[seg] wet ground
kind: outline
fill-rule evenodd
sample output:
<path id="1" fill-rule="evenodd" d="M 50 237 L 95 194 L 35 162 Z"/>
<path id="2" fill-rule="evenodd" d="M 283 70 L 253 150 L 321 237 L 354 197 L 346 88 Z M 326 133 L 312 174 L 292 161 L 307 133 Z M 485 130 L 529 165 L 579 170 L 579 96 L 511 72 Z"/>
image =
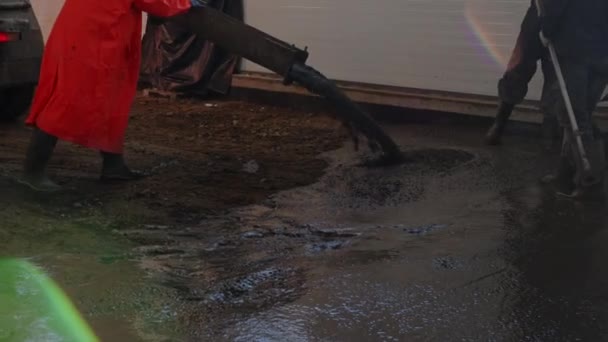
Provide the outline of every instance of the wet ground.
<path id="1" fill-rule="evenodd" d="M 42 196 L 28 192 L 14 183 L 27 141 L 27 129 L 12 126 L 0 128 L 0 223 L 0 249 L 5 256 L 26 257 L 43 267 L 64 288 L 103 341 L 483 341 L 599 341 L 608 339 L 608 273 L 601 263 L 608 258 L 605 205 L 584 205 L 556 198 L 535 180 L 550 169 L 550 160 L 534 139 L 509 137 L 505 146 L 493 149 L 480 145 L 480 128 L 449 125 L 414 125 L 389 127 L 390 132 L 407 152 L 408 164 L 379 170 L 357 167 L 361 157 L 353 152 L 339 124 L 322 115 L 236 102 L 199 102 L 140 99 L 134 109 L 127 150 L 130 163 L 152 174 L 141 182 L 124 185 L 97 184 L 99 161 L 95 153 L 62 143 L 53 160 L 52 173 L 68 190 L 59 195 Z"/>

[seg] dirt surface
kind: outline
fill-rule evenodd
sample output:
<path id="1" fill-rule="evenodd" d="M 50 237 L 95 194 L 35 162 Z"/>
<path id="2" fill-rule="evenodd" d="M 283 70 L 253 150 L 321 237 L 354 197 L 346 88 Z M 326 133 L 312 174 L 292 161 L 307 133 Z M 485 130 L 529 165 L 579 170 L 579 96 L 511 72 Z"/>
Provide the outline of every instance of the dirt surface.
<path id="1" fill-rule="evenodd" d="M 8 256 L 27 255 L 38 248 L 53 249 L 53 245 L 32 247 L 32 234 L 70 240 L 74 227 L 90 226 L 93 234 L 126 236 L 117 240 L 134 245 L 136 255 L 164 255 L 176 250 L 171 243 L 181 239 L 201 245 L 218 244 L 224 231 L 239 231 L 239 227 L 225 220 L 225 213 L 234 208 L 262 202 L 278 191 L 313 183 L 322 175 L 327 163 L 319 157 L 320 153 L 342 146 L 346 134 L 341 125 L 322 113 L 311 113 L 226 101 L 175 100 L 139 97 L 134 107 L 127 139 L 126 157 L 130 165 L 149 174 L 143 181 L 127 184 L 99 184 L 100 158 L 96 152 L 60 142 L 50 166 L 50 174 L 67 190 L 55 195 L 38 195 L 20 186 L 13 180 L 18 176 L 29 137 L 29 129 L 15 125 L 1 126 L 0 131 L 1 210 L 0 245 Z M 244 269 L 224 264 L 221 274 L 211 277 L 201 275 L 201 281 L 212 283 L 219 278 L 239 277 Z M 221 217 L 220 227 L 204 236 L 205 230 L 199 227 L 196 232 L 189 232 L 189 225 L 198 226 L 205 220 L 212 220 Z M 104 260 L 140 260 L 128 249 L 115 255 L 103 256 Z M 148 260 L 143 262 L 148 268 L 167 267 Z M 160 282 L 181 283 L 164 275 Z M 86 245 L 97 239 L 83 235 Z M 110 237 L 105 246 L 112 246 L 117 243 Z M 21 212 L 27 219 L 13 215 Z"/>
<path id="2" fill-rule="evenodd" d="M 183 100 L 175 101 L 140 97 L 134 107 L 127 139 L 126 157 L 129 165 L 152 175 L 141 182 L 125 185 L 108 186 L 95 183 L 100 167 L 97 153 L 64 143 L 60 144 L 49 167 L 61 184 L 72 189 L 90 188 L 93 197 L 132 200 L 176 220 L 194 220 L 204 212 L 225 209 L 261 201 L 273 192 L 314 182 L 322 173 L 327 163 L 318 158 L 319 153 L 340 147 L 344 137 L 341 126 L 323 115 L 258 106 L 237 102 L 206 102 Z M 25 128 L 4 126 L 1 131 L 0 158 L 5 173 L 14 175 L 20 166 L 29 136 Z"/>
<path id="3" fill-rule="evenodd" d="M 151 173 L 151 177 L 133 184 L 103 185 L 96 182 L 100 162 L 95 153 L 62 144 L 53 161 L 53 174 L 69 189 L 58 195 L 42 196 L 26 191 L 12 181 L 19 168 L 29 132 L 18 127 L 3 127 L 0 142 L 0 248 L 5 256 L 22 257 L 42 267 L 64 289 L 103 341 L 592 341 L 608 339 L 608 273 L 605 268 L 608 220 L 605 204 L 584 204 L 556 196 L 550 187 L 541 186 L 537 180 L 553 168 L 556 155 L 545 152 L 538 140 L 506 136 L 502 147 L 490 148 L 481 144 L 483 129 L 452 124 L 387 126 L 387 130 L 405 152 L 406 164 L 382 168 L 359 167 L 361 158 L 347 143 L 339 124 L 322 115 L 238 103 L 220 102 L 208 104 L 183 101 L 168 104 L 162 100 L 138 101 L 127 144 L 130 163 Z M 26 326 L 33 342 L 41 326 L 18 320 L 7 328 L 0 323 L 0 339 L 15 333 L 15 327 Z"/>

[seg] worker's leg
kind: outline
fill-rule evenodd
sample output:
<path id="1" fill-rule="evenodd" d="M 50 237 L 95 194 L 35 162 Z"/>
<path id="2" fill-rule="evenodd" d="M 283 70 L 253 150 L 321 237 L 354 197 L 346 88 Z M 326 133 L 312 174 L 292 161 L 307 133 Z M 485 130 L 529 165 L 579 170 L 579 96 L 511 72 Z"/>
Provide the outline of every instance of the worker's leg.
<path id="1" fill-rule="evenodd" d="M 589 102 L 594 91 L 593 87 L 598 87 L 594 78 L 596 77 L 592 71 L 591 66 L 566 60 L 562 60 L 561 64 L 568 91 L 571 101 L 575 117 L 581 133 L 581 138 L 590 166 L 590 170 L 585 172 L 575 136 L 573 134 L 567 110 L 562 98 L 558 103 L 558 112 L 560 123 L 564 129 L 564 150 L 562 156 L 569 159 L 570 164 L 575 165 L 576 172 L 574 178 L 576 190 L 566 196 L 583 199 L 599 199 L 604 197 L 603 187 L 604 183 L 605 158 L 601 139 L 595 137 L 592 121 L 592 113 L 589 108 L 595 108 Z M 552 92 L 560 91 L 558 82 L 554 82 Z"/>
<path id="2" fill-rule="evenodd" d="M 521 44 L 518 38 L 518 44 L 515 49 L 511 58 L 510 67 L 501 79 L 498 84 L 499 95 L 500 101 L 494 123 L 487 132 L 486 137 L 486 143 L 490 145 L 495 145 L 500 144 L 504 130 L 509 119 L 516 104 L 521 103 L 526 95 L 528 90 L 528 83 L 536 71 L 536 59 L 532 60 L 528 60 L 520 51 L 522 50 Z"/>
<path id="3" fill-rule="evenodd" d="M 560 127 L 556 112 L 555 103 L 558 101 L 561 94 L 552 94 L 550 88 L 556 80 L 555 70 L 549 58 L 548 53 L 544 53 L 541 59 L 541 67 L 544 79 L 540 103 L 540 110 L 543 115 L 543 120 L 541 129 L 541 133 L 543 145 L 547 150 L 551 150 L 559 146 L 562 136 L 562 130 Z M 553 98 L 552 96 L 558 96 L 557 98 Z"/>
<path id="4" fill-rule="evenodd" d="M 587 111 L 592 130 L 593 141 L 590 153 L 589 151 L 592 164 L 598 165 L 597 170 L 598 174 L 597 177 L 603 182 L 605 177 L 606 161 L 606 142 L 600 129 L 595 122 L 593 115 L 600 101 L 608 83 L 608 63 L 599 63 L 598 65 L 594 65 L 590 73 L 587 94 L 588 94 L 587 103 L 588 106 Z"/>
<path id="5" fill-rule="evenodd" d="M 144 176 L 139 172 L 131 170 L 125 163 L 124 158 L 122 154 L 118 154 L 105 152 L 102 151 L 101 153 L 103 160 L 103 164 L 101 178 L 102 181 L 127 181 L 136 180 L 141 178 Z"/>
<path id="6" fill-rule="evenodd" d="M 494 122 L 486 134 L 486 144 L 491 145 L 497 145 L 501 143 L 501 139 L 509 119 L 515 106 L 516 105 L 502 101 L 501 101 L 498 108 Z"/>
<path id="7" fill-rule="evenodd" d="M 549 151 L 557 149 L 560 144 L 562 136 L 562 130 L 559 123 L 557 116 L 554 111 L 555 110 L 550 108 L 553 106 L 544 105 L 549 100 L 543 91 L 540 110 L 543 116 L 543 120 L 541 126 L 541 135 L 542 145 L 545 150 Z"/>
<path id="8" fill-rule="evenodd" d="M 60 190 L 61 187 L 49 179 L 46 173 L 47 166 L 57 142 L 57 138 L 37 128 L 35 128 L 32 134 L 24 165 L 23 176 L 19 181 L 37 191 L 50 192 Z"/>
<path id="9" fill-rule="evenodd" d="M 589 103 L 589 112 L 594 113 L 598 105 L 601 101 L 603 95 L 606 88 L 606 77 L 601 73 L 596 71 L 590 85 L 589 98 L 588 105 Z M 593 120 L 594 134 L 597 137 L 601 138 L 604 142 L 606 152 L 608 153 L 608 149 L 606 145 L 608 142 L 607 137 L 608 133 L 604 132 L 596 125 L 595 120 Z"/>
<path id="10" fill-rule="evenodd" d="M 606 156 L 606 143 L 603 134 L 594 121 L 593 114 L 599 102 L 608 83 L 608 63 L 598 65 L 594 65 L 589 75 L 589 79 L 587 91 L 587 109 L 588 119 L 592 128 L 592 139 L 589 141 L 584 140 L 586 153 L 592 168 L 591 177 L 589 180 L 585 179 L 580 180 L 582 185 L 577 191 L 589 196 L 583 192 L 590 192 L 594 198 L 605 198 Z"/>
<path id="11" fill-rule="evenodd" d="M 574 158 L 571 154 L 570 140 L 572 139 L 572 134 L 564 134 L 564 129 L 561 125 L 559 115 L 562 110 L 563 103 L 562 96 L 553 66 L 549 60 L 542 58 L 542 66 L 544 81 L 540 105 L 540 109 L 543 114 L 542 135 L 544 146 L 549 149 L 553 148 L 554 143 L 561 144 L 559 162 L 556 170 L 552 173 L 543 177 L 540 181 L 545 184 L 551 184 L 555 186 L 557 192 L 571 194 L 575 189 L 574 177 L 576 173 L 576 169 L 573 162 Z"/>
<path id="12" fill-rule="evenodd" d="M 542 143 L 544 148 L 549 151 L 554 149 L 560 143 L 561 133 L 562 131 L 560 127 L 559 123 L 555 114 L 550 112 L 546 110 L 542 110 L 543 118 L 541 129 Z"/>
<path id="13" fill-rule="evenodd" d="M 558 193 L 570 194 L 576 189 L 576 185 L 574 179 L 576 172 L 576 168 L 572 161 L 574 158 L 571 154 L 570 141 L 573 135 L 569 132 L 565 132 L 563 136 L 562 148 L 560 152 L 560 156 L 557 169 L 554 173 L 545 176 L 541 179 L 541 183 L 553 185 Z"/>
<path id="14" fill-rule="evenodd" d="M 589 101 L 589 112 L 593 114 L 597 108 L 600 101 L 606 88 L 605 79 L 598 74 L 597 74 L 590 86 Z M 608 133 L 602 131 L 596 123 L 596 121 L 592 118 L 592 122 L 594 135 L 597 139 L 601 139 L 603 141 L 604 147 L 605 152 L 608 153 L 608 142 L 607 137 Z"/>
<path id="15" fill-rule="evenodd" d="M 499 144 L 503 133 L 509 118 L 515 106 L 523 101 L 528 91 L 528 84 L 536 72 L 537 68 L 537 62 L 540 57 L 542 46 L 538 37 L 539 27 L 536 12 L 532 6 L 526 14 L 521 25 L 521 29 L 519 34 L 507 68 L 507 70 L 498 84 L 498 90 L 500 102 L 494 123 L 488 131 L 486 135 L 486 143 L 490 145 L 495 145 Z"/>

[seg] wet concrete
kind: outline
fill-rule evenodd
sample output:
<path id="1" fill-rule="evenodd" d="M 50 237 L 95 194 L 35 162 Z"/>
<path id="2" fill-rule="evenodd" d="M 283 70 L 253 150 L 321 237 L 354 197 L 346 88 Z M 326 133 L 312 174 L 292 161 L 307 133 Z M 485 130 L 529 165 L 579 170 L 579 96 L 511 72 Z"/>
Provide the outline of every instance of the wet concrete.
<path id="1" fill-rule="evenodd" d="M 129 220 L 117 222 L 104 210 L 98 211 L 96 201 L 79 199 L 77 210 L 63 208 L 61 204 L 17 199 L 11 205 L 4 193 L 0 245 L 6 255 L 33 257 L 52 272 L 106 341 L 453 341 L 600 341 L 608 339 L 608 273 L 601 262 L 608 257 L 605 245 L 608 241 L 605 205 L 585 205 L 557 198 L 537 183 L 537 179 L 551 169 L 551 158 L 542 151 L 538 140 L 508 137 L 503 147 L 489 148 L 481 145 L 482 129 L 449 125 L 389 126 L 388 131 L 399 143 L 410 162 L 384 169 L 357 167 L 361 160 L 349 146 L 323 154 L 329 168 L 316 183 L 279 192 L 249 205 L 233 207 L 175 220 L 155 223 L 136 212 L 141 207 L 130 203 Z M 2 184 L 16 196 L 18 191 L 4 179 Z M 258 160 L 261 173 L 269 165 Z"/>
<path id="2" fill-rule="evenodd" d="M 386 169 L 353 167 L 357 162 L 348 149 L 328 154 L 330 168 L 317 184 L 276 194 L 263 204 L 234 210 L 219 220 L 225 224 L 226 216 L 243 231 L 229 233 L 200 255 L 207 262 L 219 257 L 220 265 L 240 269 L 243 275 L 222 281 L 210 291 L 202 284 L 192 284 L 192 276 L 181 289 L 193 301 L 225 319 L 192 332 L 201 339 L 235 341 L 304 341 L 331 340 L 350 341 L 449 340 L 542 341 L 603 340 L 606 336 L 606 274 L 599 263 L 603 258 L 604 206 L 578 204 L 558 199 L 537 184 L 536 179 L 549 170 L 550 160 L 533 140 L 510 141 L 507 146 L 494 150 L 478 146 L 478 132 L 463 128 L 420 126 L 393 130 L 410 158 L 408 164 Z M 201 248 L 183 244 L 180 249 L 193 251 Z"/>
<path id="3" fill-rule="evenodd" d="M 419 127 L 414 130 L 392 130 L 413 156 L 423 150 L 425 158 L 413 158 L 410 164 L 385 170 L 351 169 L 351 159 L 344 153 L 330 154 L 332 168 L 316 185 L 274 195 L 272 216 L 310 225 L 316 230 L 347 229 L 348 234 L 326 234 L 327 248 L 315 248 L 306 278 L 306 290 L 295 301 L 234 319 L 223 333 L 223 339 L 234 341 L 358 341 L 449 340 L 472 341 L 598 341 L 606 339 L 608 276 L 601 264 L 606 256 L 605 209 L 603 205 L 583 205 L 561 200 L 537 185 L 536 179 L 547 170 L 548 161 L 533 141 L 509 141 L 507 146 L 494 150 L 479 147 L 474 132 L 436 127 Z"/>

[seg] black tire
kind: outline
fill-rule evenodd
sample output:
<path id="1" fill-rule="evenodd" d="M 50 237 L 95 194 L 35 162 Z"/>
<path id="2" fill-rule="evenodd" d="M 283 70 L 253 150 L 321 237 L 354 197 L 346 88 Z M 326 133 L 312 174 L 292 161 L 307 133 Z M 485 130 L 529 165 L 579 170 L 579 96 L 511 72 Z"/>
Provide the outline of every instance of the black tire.
<path id="1" fill-rule="evenodd" d="M 5 122 L 11 122 L 15 121 L 23 115 L 24 115 L 29 108 L 33 99 L 35 86 L 31 85 L 26 86 L 19 86 L 0 90 L 0 121 Z"/>

